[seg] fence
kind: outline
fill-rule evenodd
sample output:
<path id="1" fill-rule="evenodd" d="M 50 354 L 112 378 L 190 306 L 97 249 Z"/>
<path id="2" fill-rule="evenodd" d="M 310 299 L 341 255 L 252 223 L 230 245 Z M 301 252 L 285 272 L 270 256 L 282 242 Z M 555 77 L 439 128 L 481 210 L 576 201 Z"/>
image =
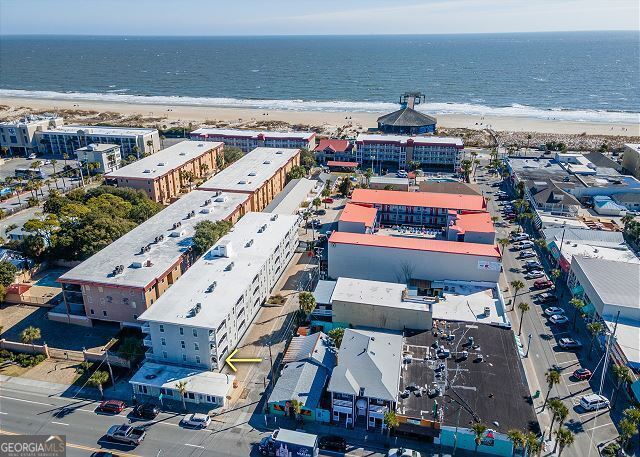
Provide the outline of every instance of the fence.
<path id="1" fill-rule="evenodd" d="M 10 341 L 1 338 L 0 343 L 0 348 L 20 353 L 37 354 L 43 354 L 47 357 L 49 357 L 49 349 L 47 345 L 28 344 Z"/>

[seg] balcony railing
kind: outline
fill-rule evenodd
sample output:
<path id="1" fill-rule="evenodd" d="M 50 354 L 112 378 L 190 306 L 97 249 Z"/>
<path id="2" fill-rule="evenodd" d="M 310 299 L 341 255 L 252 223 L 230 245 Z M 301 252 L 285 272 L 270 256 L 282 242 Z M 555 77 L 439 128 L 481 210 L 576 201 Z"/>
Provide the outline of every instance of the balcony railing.
<path id="1" fill-rule="evenodd" d="M 141 331 L 144 333 L 149 334 L 150 332 L 150 324 L 148 323 L 144 323 L 141 328 Z"/>
<path id="2" fill-rule="evenodd" d="M 146 347 L 152 347 L 152 340 L 150 336 L 148 336 L 143 339 L 143 345 Z"/>
<path id="3" fill-rule="evenodd" d="M 351 408 L 353 405 L 352 401 L 346 400 L 342 400 L 334 399 L 333 402 L 333 406 Z"/>

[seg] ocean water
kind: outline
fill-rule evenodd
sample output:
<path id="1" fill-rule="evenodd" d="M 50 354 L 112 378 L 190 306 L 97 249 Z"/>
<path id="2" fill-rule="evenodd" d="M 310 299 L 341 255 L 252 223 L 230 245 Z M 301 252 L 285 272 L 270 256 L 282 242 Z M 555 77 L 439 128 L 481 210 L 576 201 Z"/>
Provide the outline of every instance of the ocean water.
<path id="1" fill-rule="evenodd" d="M 328 37 L 34 37 L 5 36 L 0 38 L 0 95 L 150 103 L 166 105 L 192 105 L 295 110 L 385 112 L 396 109 L 399 95 L 408 90 L 422 91 L 428 99 L 420 108 L 424 112 L 521 116 L 581 121 L 638 122 L 640 118 L 640 35 L 636 32 L 574 32 L 568 33 L 406 36 Z"/>

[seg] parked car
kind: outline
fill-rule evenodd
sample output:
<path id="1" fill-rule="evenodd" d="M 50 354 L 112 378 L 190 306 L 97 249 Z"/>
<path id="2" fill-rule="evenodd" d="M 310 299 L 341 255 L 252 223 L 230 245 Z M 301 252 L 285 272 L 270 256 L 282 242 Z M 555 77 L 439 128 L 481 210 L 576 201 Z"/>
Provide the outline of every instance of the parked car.
<path id="1" fill-rule="evenodd" d="M 524 275 L 524 276 L 526 280 L 536 279 L 544 277 L 545 275 L 544 271 L 540 270 L 533 270 Z"/>
<path id="2" fill-rule="evenodd" d="M 196 413 L 192 414 L 188 414 L 182 419 L 181 424 L 185 426 L 197 428 L 205 428 L 209 426 L 211 422 L 211 419 L 209 415 L 200 413 Z"/>
<path id="3" fill-rule="evenodd" d="M 518 256 L 518 258 L 523 259 L 536 257 L 536 254 L 532 251 L 522 251 Z"/>
<path id="4" fill-rule="evenodd" d="M 522 234 L 519 234 L 512 236 L 512 241 L 516 242 L 520 241 L 529 240 L 529 235 L 525 233 L 520 233 Z"/>
<path id="5" fill-rule="evenodd" d="M 576 379 L 581 380 L 587 380 L 591 378 L 592 374 L 592 373 L 589 369 L 585 368 L 579 368 L 573 372 L 573 375 Z"/>
<path id="6" fill-rule="evenodd" d="M 159 413 L 158 407 L 150 403 L 142 403 L 135 406 L 133 410 L 133 414 L 137 417 L 148 419 L 154 419 Z"/>
<path id="7" fill-rule="evenodd" d="M 343 437 L 335 435 L 328 435 L 319 437 L 319 448 L 323 450 L 330 450 L 343 452 L 346 451 L 347 445 L 346 441 Z"/>
<path id="8" fill-rule="evenodd" d="M 326 210 L 322 209 L 318 209 L 315 213 L 317 215 L 326 215 Z"/>
<path id="9" fill-rule="evenodd" d="M 388 451 L 387 457 L 421 457 L 421 454 L 417 451 L 411 449 L 403 448 L 393 448 Z"/>
<path id="10" fill-rule="evenodd" d="M 534 245 L 533 241 L 525 240 L 514 244 L 514 247 L 519 250 L 523 250 L 525 249 L 532 248 Z"/>
<path id="11" fill-rule="evenodd" d="M 322 198 L 322 203 L 329 204 L 335 203 L 334 202 L 333 198 L 328 197 L 323 199 Z"/>
<path id="12" fill-rule="evenodd" d="M 553 307 L 549 307 L 544 310 L 544 314 L 549 317 L 556 315 L 564 315 L 564 310 L 561 308 L 551 306 Z"/>
<path id="13" fill-rule="evenodd" d="M 609 408 L 610 404 L 609 400 L 604 396 L 596 394 L 589 394 L 581 397 L 580 402 L 580 406 L 586 411 L 592 411 L 596 410 Z"/>
<path id="14" fill-rule="evenodd" d="M 536 302 L 543 304 L 548 303 L 556 302 L 557 300 L 557 296 L 556 298 L 555 294 L 549 293 L 541 293 L 543 294 L 539 294 L 536 298 Z M 555 314 L 562 314 L 560 313 L 552 313 Z M 559 309 L 561 308 L 556 308 Z"/>
<path id="15" fill-rule="evenodd" d="M 122 401 L 118 400 L 105 400 L 100 403 L 97 408 L 97 411 L 106 413 L 117 414 L 121 412 L 126 408 L 126 404 Z"/>
<path id="16" fill-rule="evenodd" d="M 98 452 L 93 452 L 91 455 L 91 457 L 118 457 L 118 454 L 115 454 L 111 452 L 105 451 L 96 451 Z"/>
<path id="17" fill-rule="evenodd" d="M 549 320 L 552 324 L 559 325 L 563 325 L 568 323 L 569 321 L 568 317 L 563 314 L 555 314 L 551 316 L 550 316 Z"/>
<path id="18" fill-rule="evenodd" d="M 524 267 L 528 270 L 542 270 L 543 268 L 541 264 L 536 260 L 529 260 L 524 263 Z"/>
<path id="19" fill-rule="evenodd" d="M 549 288 L 553 286 L 553 282 L 551 280 L 547 279 L 540 279 L 535 281 L 533 285 L 535 289 L 544 289 Z"/>
<path id="20" fill-rule="evenodd" d="M 582 347 L 582 343 L 579 341 L 572 338 L 561 338 L 559 341 L 559 346 L 564 349 L 579 349 Z"/>
<path id="21" fill-rule="evenodd" d="M 126 424 L 114 425 L 109 428 L 106 435 L 109 440 L 116 441 L 133 445 L 138 445 L 144 440 L 146 433 L 144 426 L 133 427 L 133 426 Z"/>

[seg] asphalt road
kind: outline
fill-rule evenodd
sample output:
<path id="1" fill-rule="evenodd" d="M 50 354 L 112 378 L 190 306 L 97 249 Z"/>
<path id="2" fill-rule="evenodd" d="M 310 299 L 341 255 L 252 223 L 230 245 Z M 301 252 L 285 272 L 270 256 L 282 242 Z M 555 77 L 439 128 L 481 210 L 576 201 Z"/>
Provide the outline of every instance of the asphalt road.
<path id="1" fill-rule="evenodd" d="M 553 388 L 551 397 L 560 397 L 569 409 L 569 416 L 564 425 L 575 434 L 575 443 L 564 451 L 563 455 L 586 457 L 599 455 L 597 445 L 610 441 L 619 435 L 611 419 L 619 416 L 626 403 L 621 397 L 616 407 L 616 411 L 603 410 L 595 412 L 584 412 L 577 406 L 581 396 L 599 390 L 603 353 L 595 348 L 591 361 L 587 355 L 590 339 L 583 322 L 578 318 L 577 331 L 573 330 L 571 324 L 564 326 L 556 326 L 550 323 L 543 313 L 543 309 L 551 305 L 539 305 L 534 302 L 534 297 L 543 291 L 533 290 L 533 280 L 524 280 L 522 268 L 524 261 L 516 258 L 518 251 L 513 251 L 510 244 L 503 253 L 503 267 L 507 284 L 519 279 L 525 284 L 525 288 L 519 292 L 515 304 L 525 301 L 531 305 L 531 310 L 524 315 L 520 338 L 526 353 L 528 344 L 528 335 L 531 335 L 531 345 L 528 349 L 528 358 L 522 361 L 532 367 L 541 390 L 540 398 L 533 403 L 539 413 L 547 391 L 545 374 L 553 365 L 561 370 L 561 383 Z M 552 305 L 562 307 L 569 318 L 573 320 L 573 309 L 568 303 L 571 296 L 562 282 L 558 288 L 559 302 Z M 558 347 L 557 342 L 561 337 L 570 337 L 580 340 L 584 348 L 576 352 L 566 351 Z M 572 376 L 573 371 L 582 366 L 596 372 L 590 381 L 577 381 Z M 487 182 L 479 183 L 478 187 L 490 198 L 497 189 L 490 187 L 491 182 L 496 182 L 494 177 Z M 508 237 L 510 231 L 518 227 L 514 223 L 497 229 L 497 238 Z M 604 386 L 603 394 L 611 399 L 614 385 L 608 376 Z M 488 205 L 491 214 L 501 216 L 497 200 L 494 196 Z M 521 314 L 512 311 L 510 317 L 513 323 L 514 330 L 517 334 Z M 547 272 L 553 267 L 542 260 Z M 505 294 L 507 299 L 513 299 L 512 290 Z M 549 438 L 549 430 L 545 430 L 545 439 Z"/>

